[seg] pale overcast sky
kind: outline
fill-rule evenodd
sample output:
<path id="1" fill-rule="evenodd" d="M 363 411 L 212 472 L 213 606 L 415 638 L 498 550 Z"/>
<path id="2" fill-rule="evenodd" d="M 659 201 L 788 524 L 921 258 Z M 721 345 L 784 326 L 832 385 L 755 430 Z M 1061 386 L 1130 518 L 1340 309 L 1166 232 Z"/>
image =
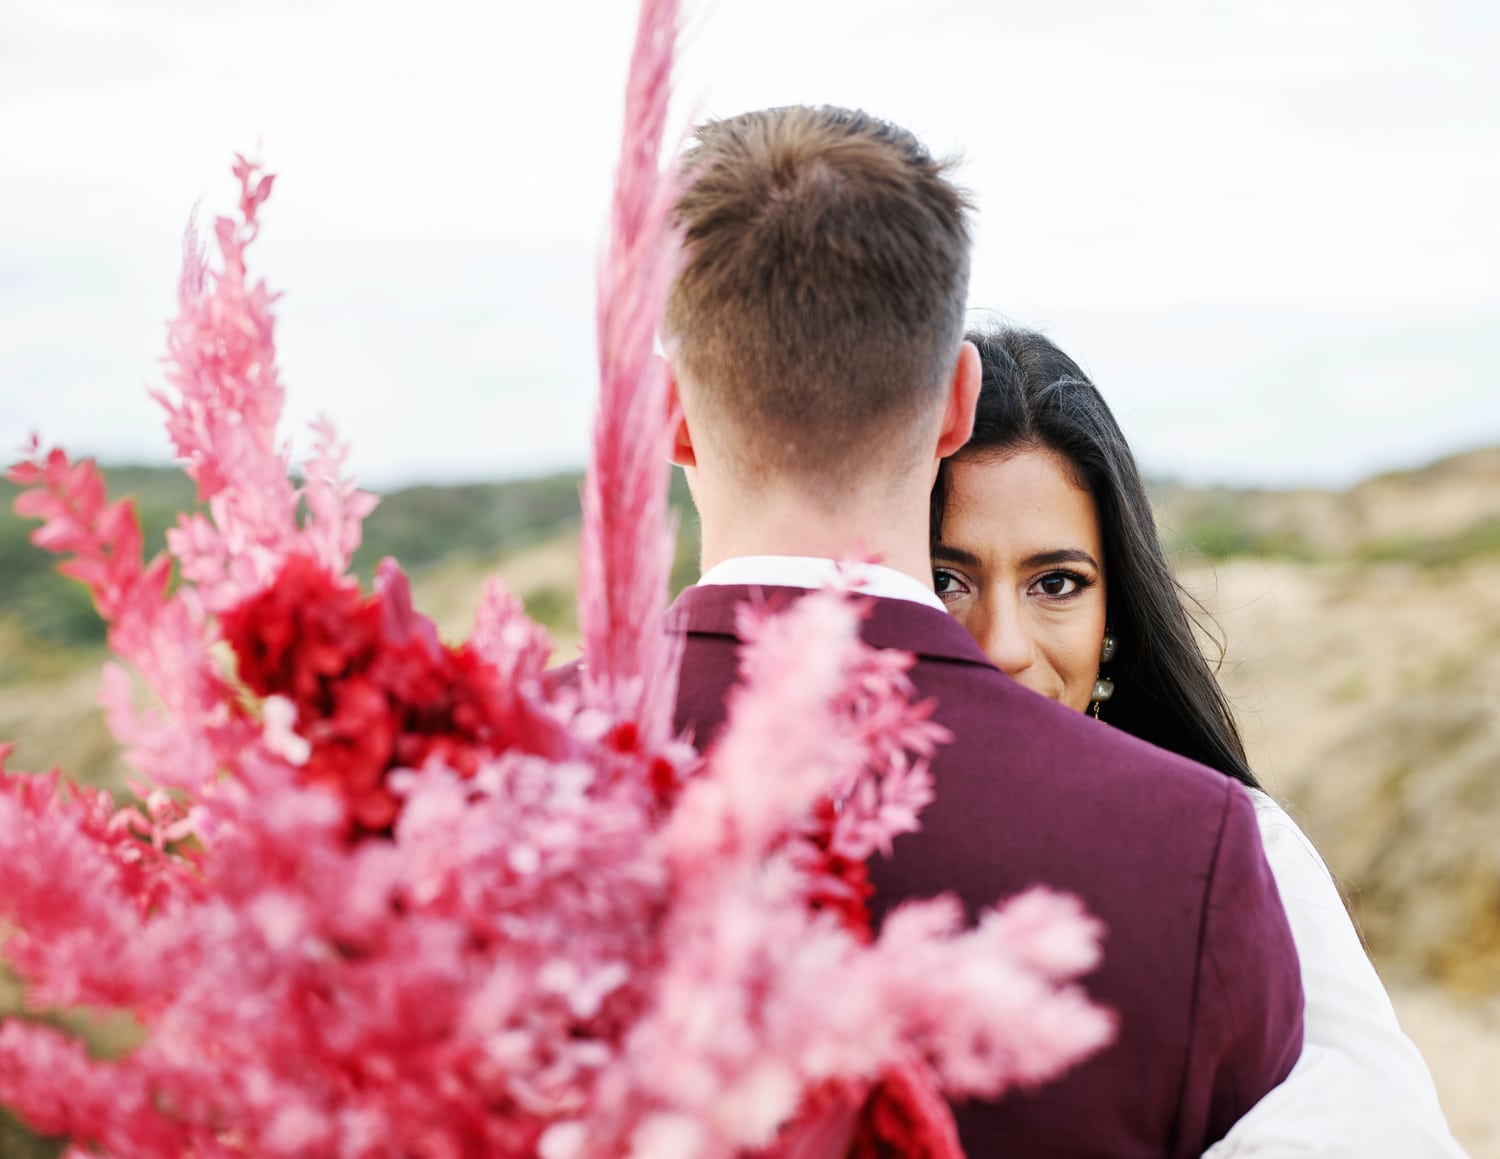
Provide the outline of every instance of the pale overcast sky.
<path id="1" fill-rule="evenodd" d="M 716 0 L 692 10 L 679 77 L 683 117 L 794 102 L 856 104 L 911 127 L 938 152 L 959 154 L 980 210 L 972 306 L 1045 329 L 1095 375 L 1151 474 L 1262 484 L 1338 483 L 1500 438 L 1500 6 L 1492 0 L 1028 0 Z M 0 41 L 0 446 L 14 450 L 29 432 L 111 460 L 162 460 L 168 453 L 156 408 L 147 400 L 173 299 L 181 230 L 194 201 L 213 213 L 233 206 L 232 153 L 257 149 L 280 178 L 252 262 L 284 296 L 278 334 L 293 423 L 326 411 L 354 442 L 354 468 L 373 485 L 513 476 L 582 464 L 593 388 L 592 284 L 621 112 L 620 94 L 634 13 L 627 0 L 539 3 L 349 0 L 3 0 Z"/>

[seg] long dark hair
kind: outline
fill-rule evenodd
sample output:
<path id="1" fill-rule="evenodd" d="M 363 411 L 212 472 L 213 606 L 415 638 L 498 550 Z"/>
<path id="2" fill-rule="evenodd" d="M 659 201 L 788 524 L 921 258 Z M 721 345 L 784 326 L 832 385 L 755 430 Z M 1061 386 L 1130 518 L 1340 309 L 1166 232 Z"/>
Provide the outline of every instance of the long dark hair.
<path id="1" fill-rule="evenodd" d="M 1040 333 L 1002 327 L 967 335 L 979 348 L 983 369 L 974 433 L 955 459 L 1034 446 L 1062 456 L 1094 498 L 1101 524 L 1105 558 L 1108 623 L 1118 643 L 1115 658 L 1106 668 L 1116 689 L 1102 711 L 1107 723 L 1214 769 L 1258 789 L 1229 705 L 1193 634 L 1194 614 L 1207 618 L 1207 612 L 1177 582 L 1164 557 L 1146 490 L 1129 446 L 1102 396 L 1077 364 Z M 932 535 L 935 543 L 940 535 L 949 476 L 945 463 L 932 493 Z"/>

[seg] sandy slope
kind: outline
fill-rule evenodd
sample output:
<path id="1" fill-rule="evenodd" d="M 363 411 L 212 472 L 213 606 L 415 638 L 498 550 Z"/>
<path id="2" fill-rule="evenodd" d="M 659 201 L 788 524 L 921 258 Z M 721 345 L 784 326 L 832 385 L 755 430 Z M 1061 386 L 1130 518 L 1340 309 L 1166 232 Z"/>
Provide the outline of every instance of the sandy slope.
<path id="1" fill-rule="evenodd" d="M 1500 1159 L 1500 998 L 1459 1000 L 1432 986 L 1412 988 L 1394 987 L 1391 993 L 1403 1026 L 1422 1051 L 1431 1069 L 1453 1132 L 1474 1159 Z"/>
<path id="2" fill-rule="evenodd" d="M 1424 570 L 1405 565 L 1303 565 L 1238 561 L 1184 577 L 1214 612 L 1230 643 L 1222 676 L 1241 720 L 1254 767 L 1272 791 L 1285 798 L 1351 891 L 1377 961 L 1402 980 L 1434 979 L 1470 995 L 1500 992 L 1500 712 L 1500 562 L 1476 562 L 1450 569 Z"/>
<path id="3" fill-rule="evenodd" d="M 1500 1158 L 1500 710 L 1500 562 L 1476 562 L 1450 569 L 1426 570 L 1406 565 L 1304 565 L 1243 560 L 1189 570 L 1183 578 L 1213 611 L 1229 643 L 1222 676 L 1241 721 L 1255 769 L 1303 823 L 1350 894 L 1377 966 L 1390 984 L 1403 1023 L 1429 1061 L 1455 1133 L 1476 1158 Z"/>

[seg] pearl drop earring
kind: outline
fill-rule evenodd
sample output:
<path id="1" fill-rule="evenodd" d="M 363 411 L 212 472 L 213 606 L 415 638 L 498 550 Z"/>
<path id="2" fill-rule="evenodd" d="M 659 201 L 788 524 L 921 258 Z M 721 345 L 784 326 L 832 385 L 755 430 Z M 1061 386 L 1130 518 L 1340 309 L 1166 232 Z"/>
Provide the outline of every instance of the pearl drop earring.
<path id="1" fill-rule="evenodd" d="M 1111 698 L 1115 689 L 1114 681 L 1100 672 L 1092 686 L 1090 711 L 1095 719 L 1099 719 L 1102 704 Z M 1101 667 L 1114 659 L 1117 649 L 1117 640 L 1113 633 L 1107 631 L 1103 639 L 1101 649 Z"/>

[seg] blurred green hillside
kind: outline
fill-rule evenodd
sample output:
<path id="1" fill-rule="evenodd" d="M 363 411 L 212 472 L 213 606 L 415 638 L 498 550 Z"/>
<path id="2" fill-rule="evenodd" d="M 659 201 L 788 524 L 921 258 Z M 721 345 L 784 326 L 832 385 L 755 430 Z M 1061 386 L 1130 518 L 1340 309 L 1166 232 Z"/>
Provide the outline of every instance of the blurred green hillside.
<path id="1" fill-rule="evenodd" d="M 364 527 L 364 538 L 354 562 L 361 579 L 368 583 L 380 559 L 393 556 L 415 578 L 441 567 L 493 561 L 577 532 L 580 522 L 581 473 L 560 474 L 505 483 L 410 487 L 385 494 Z M 82 587 L 55 574 L 56 558 L 31 546 L 28 538 L 37 523 L 17 517 L 12 506 L 19 487 L 0 478 L 0 643 L 17 636 L 46 655 L 25 657 L 14 640 L 0 648 L 0 686 L 34 671 L 55 669 L 56 652 L 68 655 L 102 646 L 105 632 Z M 103 468 L 111 496 L 133 498 L 145 536 L 148 556 L 164 549 L 166 532 L 182 512 L 195 509 L 194 486 L 178 468 L 115 466 Z M 670 497 L 683 529 L 674 580 L 674 591 L 696 576 L 696 535 L 685 485 L 677 474 Z M 572 590 L 538 590 L 532 593 L 531 614 L 549 627 L 569 634 L 573 627 Z"/>
<path id="2" fill-rule="evenodd" d="M 1500 556 L 1500 447 L 1452 456 L 1420 469 L 1378 475 L 1342 492 L 1319 489 L 1271 490 L 1190 487 L 1170 482 L 1157 483 L 1151 488 L 1164 540 L 1173 554 L 1217 560 L 1250 557 L 1313 563 L 1340 561 L 1412 563 L 1430 569 Z"/>
<path id="3" fill-rule="evenodd" d="M 1500 488 L 1500 447 L 1448 459 L 1418 471 L 1381 475 L 1347 491 L 1195 488 L 1164 480 L 1151 486 L 1163 538 L 1170 553 L 1183 560 L 1276 559 L 1297 562 L 1408 562 L 1432 569 L 1500 555 L 1500 515 L 1458 481 L 1488 479 Z M 409 487 L 385 494 L 366 524 L 354 568 L 368 582 L 379 559 L 393 556 L 415 577 L 446 567 L 488 563 L 577 533 L 581 474 L 564 473 L 504 483 Z M 102 645 L 104 632 L 81 586 L 56 576 L 53 557 L 28 544 L 35 522 L 22 519 L 11 510 L 18 487 L 0 478 L 0 620 L 41 648 L 72 652 Z M 176 468 L 117 466 L 104 469 L 112 497 L 130 496 L 136 504 L 150 554 L 165 547 L 165 530 L 194 505 L 193 484 Z M 681 475 L 676 474 L 671 497 L 682 531 L 672 587 L 679 589 L 696 576 L 696 526 Z M 571 590 L 536 592 L 533 614 L 550 627 L 571 630 Z M 14 648 L 0 649 L 0 686 L 16 674 Z"/>

